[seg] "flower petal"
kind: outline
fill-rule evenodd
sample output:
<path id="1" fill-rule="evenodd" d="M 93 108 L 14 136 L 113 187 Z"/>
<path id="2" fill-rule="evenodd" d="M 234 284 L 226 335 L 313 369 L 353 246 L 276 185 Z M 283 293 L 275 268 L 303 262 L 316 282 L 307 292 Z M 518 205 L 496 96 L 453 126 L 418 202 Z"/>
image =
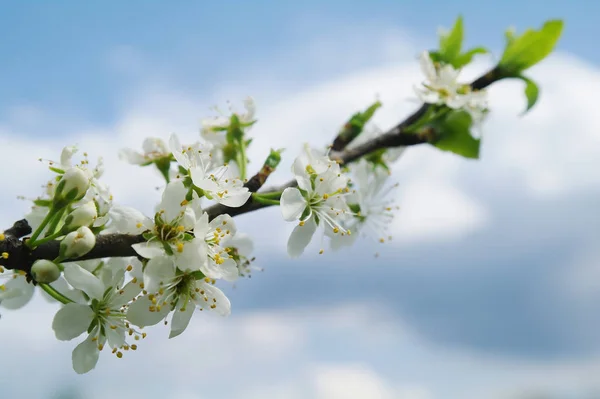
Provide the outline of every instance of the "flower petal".
<path id="1" fill-rule="evenodd" d="M 64 277 L 71 286 L 82 291 L 92 298 L 100 300 L 103 296 L 105 289 L 103 284 L 98 278 L 88 271 L 76 264 L 70 263 L 72 264 L 65 264 Z"/>
<path id="2" fill-rule="evenodd" d="M 172 257 L 164 256 L 153 258 L 148 262 L 144 271 L 144 278 L 143 278 L 145 290 L 150 293 L 156 293 L 159 289 L 161 285 L 167 282 L 175 276 L 175 266 Z"/>
<path id="3" fill-rule="evenodd" d="M 289 221 L 297 220 L 299 218 L 306 207 L 307 203 L 305 199 L 299 190 L 295 188 L 286 188 L 283 192 L 281 198 L 281 210 L 284 220 Z"/>
<path id="4" fill-rule="evenodd" d="M 111 299 L 110 306 L 112 308 L 119 308 L 124 305 L 130 302 L 140 293 L 142 289 L 138 283 L 134 283 L 131 281 L 125 285 L 122 289 L 117 292 L 112 300 Z"/>
<path id="5" fill-rule="evenodd" d="M 68 303 L 61 308 L 56 314 L 53 320 L 52 327 L 58 340 L 67 341 L 76 338 L 87 330 L 91 323 L 94 317 L 94 313 L 90 306 L 73 303 Z"/>
<path id="6" fill-rule="evenodd" d="M 313 216 L 306 221 L 304 225 L 300 225 L 296 226 L 292 232 L 288 241 L 287 247 L 288 253 L 291 257 L 299 257 L 304 251 L 310 242 L 316 230 L 317 226 L 315 222 Z"/>
<path id="7" fill-rule="evenodd" d="M 88 372 L 95 368 L 99 358 L 99 350 L 96 342 L 92 340 L 92 334 L 88 338 L 81 343 L 73 350 L 72 357 L 72 361 L 73 369 L 79 374 L 83 374 Z"/>
<path id="8" fill-rule="evenodd" d="M 196 305 L 199 307 L 207 310 L 211 310 L 222 316 L 228 316 L 231 312 L 231 305 L 229 300 L 220 289 L 202 280 L 198 280 L 196 285 L 200 292 L 204 291 L 204 295 L 197 295 L 195 301 Z"/>
<path id="9" fill-rule="evenodd" d="M 30 301 L 33 296 L 34 290 L 34 286 L 26 281 L 25 277 L 19 274 L 17 277 L 10 280 L 4 286 L 5 290 L 0 293 L 0 305 L 5 308 L 13 310 L 18 309 L 26 305 Z"/>
<path id="10" fill-rule="evenodd" d="M 165 254 L 162 244 L 156 241 L 152 241 L 150 242 L 145 242 L 132 245 L 132 248 L 141 256 L 145 258 L 150 259 L 161 256 Z"/>
<path id="11" fill-rule="evenodd" d="M 194 304 L 187 302 L 189 303 L 180 304 L 175 308 L 171 322 L 171 330 L 168 338 L 173 338 L 181 334 L 187 327 L 196 308 Z"/>
<path id="12" fill-rule="evenodd" d="M 170 306 L 165 306 L 161 307 L 160 311 L 150 311 L 151 306 L 154 310 L 155 306 L 150 299 L 146 296 L 139 298 L 129 305 L 126 317 L 128 321 L 137 326 L 142 327 L 154 325 L 158 323 L 166 317 L 170 310 Z"/>
<path id="13" fill-rule="evenodd" d="M 159 206 L 159 210 L 164 212 L 164 219 L 168 222 L 170 222 L 181 216 L 185 210 L 184 201 L 187 194 L 187 191 L 182 180 L 176 180 L 169 183 L 164 190 L 161 202 Z"/>
<path id="14" fill-rule="evenodd" d="M 147 162 L 146 158 L 141 154 L 133 150 L 128 148 L 124 148 L 124 149 L 119 150 L 118 156 L 120 160 L 122 160 L 134 165 L 139 165 L 143 164 Z"/>
<path id="15" fill-rule="evenodd" d="M 191 165 L 190 164 L 189 159 L 185 153 L 183 153 L 183 147 L 180 142 L 178 137 L 176 134 L 172 134 L 169 141 L 169 146 L 172 153 L 177 162 L 185 169 L 189 169 Z"/>

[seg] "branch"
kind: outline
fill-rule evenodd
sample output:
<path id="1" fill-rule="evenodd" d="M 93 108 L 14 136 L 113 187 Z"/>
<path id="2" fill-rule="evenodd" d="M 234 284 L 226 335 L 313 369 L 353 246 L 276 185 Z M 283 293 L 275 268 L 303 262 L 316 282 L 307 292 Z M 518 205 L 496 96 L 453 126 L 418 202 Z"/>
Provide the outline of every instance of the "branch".
<path id="1" fill-rule="evenodd" d="M 434 142 L 439 133 L 430 128 L 426 128 L 414 133 L 407 133 L 406 129 L 415 123 L 429 110 L 429 104 L 424 104 L 415 112 L 390 130 L 372 140 L 354 148 L 331 152 L 330 157 L 341 163 L 350 163 L 374 151 L 384 148 L 418 145 L 424 143 Z M 31 267 L 36 260 L 43 259 L 54 260 L 59 254 L 59 241 L 52 241 L 41 245 L 33 250 L 29 249 L 21 238 L 31 233 L 31 229 L 26 220 L 20 220 L 9 229 L 4 232 L 4 238 L 0 243 L 0 254 L 7 253 L 9 258 L 0 257 L 0 265 L 8 269 L 20 270 L 24 271 L 29 275 Z M 111 234 L 107 235 L 98 235 L 95 247 L 83 257 L 67 261 L 85 260 L 109 257 L 126 257 L 138 255 L 131 246 L 145 241 L 142 235 Z M 219 215 L 227 213 L 231 216 L 235 216 L 255 211 L 270 206 L 252 201 L 252 196 L 242 207 L 232 208 L 219 204 L 213 205 L 205 210 L 211 220 Z M 472 82 L 471 87 L 475 90 L 482 89 L 507 76 L 497 68 L 494 68 L 484 75 Z M 258 191 L 262 186 L 274 168 L 265 163 L 260 171 L 246 182 L 245 186 L 252 192 Z M 294 187 L 298 184 L 294 179 L 285 184 L 262 191 L 268 193 L 280 192 L 289 187 Z"/>
<path id="2" fill-rule="evenodd" d="M 409 134 L 404 131 L 415 123 L 426 113 L 430 106 L 429 104 L 423 104 L 419 109 L 397 125 L 385 133 L 353 149 L 346 149 L 342 151 L 335 151 L 330 153 L 330 158 L 337 160 L 341 163 L 350 163 L 372 152 L 383 148 L 387 148 L 405 146 L 411 146 L 435 141 L 437 134 L 430 128 L 422 130 L 413 134 Z M 213 205 L 205 210 L 208 214 L 211 220 L 219 215 L 227 213 L 231 216 L 235 216 L 264 208 L 272 205 L 255 203 L 251 196 L 247 203 L 238 208 L 232 208 L 219 204 Z M 480 90 L 505 77 L 503 73 L 498 69 L 494 68 L 474 81 L 470 85 L 473 90 Z M 266 193 L 280 192 L 289 187 L 295 187 L 297 184 L 295 180 L 292 180 L 287 183 L 278 187 L 274 187 L 264 191 Z"/>

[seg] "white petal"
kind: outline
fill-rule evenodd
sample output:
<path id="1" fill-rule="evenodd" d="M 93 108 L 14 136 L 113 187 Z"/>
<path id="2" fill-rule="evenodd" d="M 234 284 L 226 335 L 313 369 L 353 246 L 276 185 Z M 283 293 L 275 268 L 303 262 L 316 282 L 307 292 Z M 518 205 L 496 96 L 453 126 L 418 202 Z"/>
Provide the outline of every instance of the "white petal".
<path id="1" fill-rule="evenodd" d="M 231 312 L 231 305 L 229 300 L 222 291 L 218 288 L 201 280 L 196 282 L 197 286 L 200 290 L 205 292 L 205 296 L 197 295 L 195 301 L 198 307 L 200 307 L 206 310 L 211 310 L 222 316 L 228 316 Z M 212 304 L 216 307 L 211 308 Z"/>
<path id="2" fill-rule="evenodd" d="M 72 357 L 72 361 L 73 369 L 79 374 L 83 374 L 88 372 L 95 368 L 99 358 L 98 344 L 93 340 L 91 335 L 73 350 Z"/>
<path id="3" fill-rule="evenodd" d="M 140 327 L 144 327 L 154 325 L 158 323 L 166 317 L 170 310 L 170 306 L 162 306 L 160 312 L 154 311 L 153 313 L 149 310 L 151 306 L 154 306 L 151 300 L 146 296 L 144 296 L 131 303 L 128 308 L 126 317 L 131 323 Z"/>
<path id="4" fill-rule="evenodd" d="M 53 320 L 52 327 L 58 340 L 67 341 L 76 338 L 87 330 L 91 323 L 94 317 L 94 311 L 89 307 L 91 306 L 73 303 L 68 303 L 61 308 L 56 314 Z"/>
<path id="5" fill-rule="evenodd" d="M 231 193 L 232 189 L 229 189 L 230 193 L 222 198 L 219 198 L 217 195 L 214 199 L 219 203 L 226 206 L 231 207 L 240 207 L 246 203 L 251 196 L 251 192 L 249 192 L 247 188 L 242 188 L 244 189 L 237 190 L 233 193 Z"/>
<path id="6" fill-rule="evenodd" d="M 145 258 L 150 259 L 161 256 L 165 254 L 164 248 L 163 248 L 162 244 L 156 241 L 152 241 L 148 242 L 141 243 L 133 244 L 132 247 L 139 255 Z"/>
<path id="7" fill-rule="evenodd" d="M 116 204 L 107 212 L 110 219 L 110 225 L 102 232 L 105 234 L 111 233 L 132 234 L 139 234 L 146 230 L 147 221 L 150 220 L 145 215 L 136 209 L 126 206 Z"/>
<path id="8" fill-rule="evenodd" d="M 125 148 L 120 150 L 118 155 L 120 160 L 122 160 L 135 165 L 139 165 L 143 164 L 147 162 L 146 158 L 141 154 L 133 150 L 128 148 Z"/>
<path id="9" fill-rule="evenodd" d="M 167 222 L 169 222 L 181 216 L 185 209 L 183 204 L 188 190 L 185 187 L 183 181 L 177 180 L 169 183 L 166 187 L 163 193 L 162 200 L 159 206 L 160 210 L 164 211 L 164 217 Z"/>
<path id="10" fill-rule="evenodd" d="M 249 234 L 243 233 L 237 233 L 230 241 L 227 245 L 237 249 L 238 253 L 243 256 L 249 256 L 252 252 L 254 248 L 253 242 Z"/>
<path id="11" fill-rule="evenodd" d="M 76 264 L 65 264 L 64 277 L 71 286 L 86 293 L 89 297 L 97 299 L 102 299 L 105 289 L 102 283 L 98 278 L 88 271 Z"/>
<path id="12" fill-rule="evenodd" d="M 198 219 L 195 224 L 193 232 L 195 237 L 204 237 L 208 232 L 210 228 L 210 226 L 207 213 L 203 212 Z"/>
<path id="13" fill-rule="evenodd" d="M 195 179 L 192 175 L 192 180 L 194 185 L 211 194 L 212 195 L 217 192 L 219 190 L 219 186 L 217 183 L 210 179 L 205 178 L 203 179 Z"/>
<path id="14" fill-rule="evenodd" d="M 231 236 L 236 234 L 237 230 L 234 219 L 228 214 L 218 216 L 209 223 L 209 231 L 213 231 L 220 227 L 223 230 L 229 230 Z"/>
<path id="15" fill-rule="evenodd" d="M 148 262 L 144 271 L 144 285 L 147 292 L 152 293 L 156 293 L 161 285 L 161 283 L 166 283 L 175 276 L 175 267 L 173 263 L 173 259 L 171 257 L 161 256 L 152 259 Z"/>
<path id="16" fill-rule="evenodd" d="M 105 324 L 105 332 L 109 346 L 112 348 L 119 348 L 126 344 L 125 335 L 125 329 L 121 328 L 112 329 L 109 320 L 109 324 Z"/>
<path id="17" fill-rule="evenodd" d="M 313 217 L 309 218 L 303 226 L 297 225 L 294 229 L 291 234 L 287 246 L 288 254 L 292 257 L 299 257 L 304 251 L 310 242 L 316 230 L 317 226 L 315 222 Z"/>
<path id="18" fill-rule="evenodd" d="M 174 157 L 179 164 L 185 169 L 189 169 L 191 165 L 190 164 L 189 159 L 186 154 L 182 153 L 183 148 L 176 134 L 172 134 L 169 141 L 169 147 L 172 152 Z"/>
<path id="19" fill-rule="evenodd" d="M 116 293 L 114 298 L 110 301 L 110 308 L 117 309 L 126 304 L 130 302 L 140 293 L 142 289 L 138 283 L 129 282 L 120 290 Z"/>
<path id="20" fill-rule="evenodd" d="M 174 310 L 173 316 L 171 322 L 171 330 L 168 338 L 173 338 L 181 334 L 187 327 L 196 308 L 195 307 L 194 303 L 188 303 L 184 304 L 179 304 Z"/>
<path id="21" fill-rule="evenodd" d="M 281 198 L 281 210 L 284 220 L 289 221 L 297 220 L 299 218 L 306 207 L 307 203 L 305 199 L 299 190 L 295 188 L 286 188 L 283 192 Z"/>
<path id="22" fill-rule="evenodd" d="M 17 278 L 13 278 L 5 284 L 5 291 L 0 294 L 0 305 L 5 308 L 13 310 L 18 309 L 26 305 L 32 298 L 34 291 L 34 286 L 26 281 L 25 276 L 18 276 Z"/>
<path id="23" fill-rule="evenodd" d="M 437 79 L 437 75 L 435 67 L 428 52 L 423 50 L 420 57 L 420 66 L 422 71 L 428 80 L 433 81 Z"/>
<path id="24" fill-rule="evenodd" d="M 189 242 L 185 242 L 181 253 L 177 252 L 175 258 L 175 266 L 182 271 L 196 271 L 201 269 L 208 260 L 206 244 L 203 237 L 199 237 Z"/>

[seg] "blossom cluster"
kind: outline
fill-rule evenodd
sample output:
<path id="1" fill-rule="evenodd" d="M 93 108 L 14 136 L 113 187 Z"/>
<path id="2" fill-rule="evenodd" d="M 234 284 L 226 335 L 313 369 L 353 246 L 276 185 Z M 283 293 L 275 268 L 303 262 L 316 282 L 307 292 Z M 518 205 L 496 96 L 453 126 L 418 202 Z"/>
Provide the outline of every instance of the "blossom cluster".
<path id="1" fill-rule="evenodd" d="M 246 111 L 204 120 L 197 142 L 183 145 L 175 133 L 166 142 L 159 138 L 147 138 L 142 144 L 143 152 L 121 149 L 120 158 L 133 165 L 156 167 L 164 178 L 161 199 L 151 215 L 114 202 L 110 189 L 102 180 L 103 162 L 91 168 L 86 152 L 77 164 L 73 160 L 78 151 L 74 145 L 64 148 L 58 162 L 46 161 L 54 176 L 45 186 L 43 194 L 34 200 L 32 209 L 26 218 L 34 233 L 23 242 L 32 250 L 49 242 L 58 242 L 60 249 L 57 258 L 36 260 L 28 277 L 26 272 L 0 269 L 0 276 L 9 280 L 0 286 L 0 305 L 11 310 L 24 306 L 30 299 L 37 285 L 47 299 L 62 303 L 51 324 L 58 340 L 79 340 L 72 353 L 73 368 L 78 373 L 87 373 L 95 367 L 104 348 L 120 358 L 128 351 L 135 351 L 146 334 L 144 328 L 162 323 L 170 326 L 170 339 L 185 332 L 195 312 L 214 312 L 225 317 L 231 313 L 231 304 L 220 285 L 234 282 L 252 271 L 252 242 L 249 236 L 238 232 L 233 218 L 225 210 L 216 216 L 207 212 L 208 205 L 221 204 L 227 209 L 241 207 L 249 201 L 279 206 L 283 220 L 296 223 L 288 240 L 287 251 L 291 257 L 301 256 L 312 241 L 319 241 L 319 253 L 324 253 L 326 244 L 333 251 L 353 244 L 359 236 L 368 236 L 382 242 L 390 240 L 388 229 L 397 209 L 389 195 L 398 185 L 390 183 L 390 165 L 400 157 L 404 148 L 383 149 L 348 164 L 343 164 L 332 153 L 305 145 L 290 167 L 295 180 L 284 189 L 251 192 L 248 187 L 246 150 L 251 141 L 246 134 L 256 122 L 254 101 L 249 97 L 245 102 Z M 427 80 L 418 92 L 423 101 L 469 112 L 476 119 L 485 112 L 485 92 L 470 90 L 456 82 L 457 72 L 449 65 L 436 65 L 425 52 L 420 60 Z M 129 257 L 96 257 L 92 252 L 107 234 L 123 234 L 141 237 L 132 247 L 134 252 Z M 354 140 L 347 145 L 350 150 L 379 137 L 383 132 L 373 124 L 360 127 Z M 267 172 L 276 167 L 281 153 L 273 151 L 274 157 L 265 162 Z"/>

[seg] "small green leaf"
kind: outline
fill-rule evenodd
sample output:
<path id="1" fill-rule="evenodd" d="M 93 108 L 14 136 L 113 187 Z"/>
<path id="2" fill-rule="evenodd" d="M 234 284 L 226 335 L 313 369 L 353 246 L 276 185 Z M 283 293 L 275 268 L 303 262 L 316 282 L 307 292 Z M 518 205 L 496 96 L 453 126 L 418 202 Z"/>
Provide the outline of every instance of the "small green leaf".
<path id="1" fill-rule="evenodd" d="M 482 47 L 477 47 L 468 51 L 457 56 L 451 63 L 454 68 L 458 69 L 470 63 L 475 55 L 480 54 L 485 54 L 489 52 L 486 48 Z"/>
<path id="2" fill-rule="evenodd" d="M 284 150 L 282 149 L 277 150 L 271 149 L 270 153 L 266 160 L 265 159 L 264 165 L 268 166 L 269 168 L 276 169 L 277 167 L 281 161 L 281 152 Z"/>
<path id="3" fill-rule="evenodd" d="M 527 113 L 536 103 L 538 99 L 539 95 L 539 89 L 536 83 L 532 80 L 524 76 L 521 75 L 517 77 L 526 83 L 525 89 L 525 93 L 527 100 L 527 107 L 523 114 Z"/>
<path id="4" fill-rule="evenodd" d="M 371 105 L 364 111 L 360 111 L 353 114 L 349 120 L 345 124 L 342 128 L 338 135 L 344 143 L 349 143 L 361 134 L 365 126 L 374 115 L 375 113 L 382 105 L 381 101 L 377 101 Z"/>
<path id="5" fill-rule="evenodd" d="M 507 42 L 505 50 L 499 65 L 498 66 L 510 74 L 517 74 L 527 69 L 536 64 L 548 56 L 554 49 L 561 35 L 563 27 L 563 20 L 550 20 L 545 23 L 540 30 L 529 29 L 520 36 L 515 35 L 508 30 L 506 34 Z"/>
<path id="6" fill-rule="evenodd" d="M 459 56 L 462 46 L 462 42 L 464 37 L 464 33 L 463 22 L 462 16 L 459 16 L 456 21 L 454 26 L 451 31 L 446 34 L 440 35 L 440 52 L 442 57 L 447 63 L 451 63 L 455 58 Z"/>
<path id="7" fill-rule="evenodd" d="M 445 151 L 449 151 L 467 158 L 471 158 L 475 159 L 479 158 L 480 140 L 473 137 L 470 132 L 470 128 L 472 124 L 472 118 L 466 111 L 452 111 L 434 125 L 433 126 L 440 136 L 433 144 L 437 148 Z"/>

